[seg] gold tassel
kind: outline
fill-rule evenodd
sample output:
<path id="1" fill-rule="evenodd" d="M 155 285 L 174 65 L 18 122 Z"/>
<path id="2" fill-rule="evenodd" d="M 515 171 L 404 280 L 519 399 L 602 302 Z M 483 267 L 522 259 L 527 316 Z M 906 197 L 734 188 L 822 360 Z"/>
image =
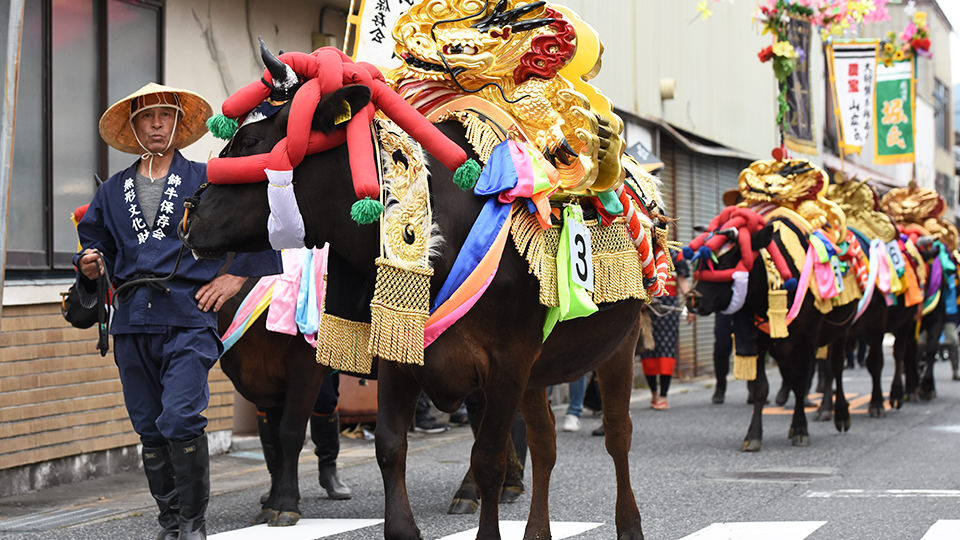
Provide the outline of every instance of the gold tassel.
<path id="1" fill-rule="evenodd" d="M 373 356 L 400 363 L 423 365 L 424 327 L 429 314 L 430 279 L 434 271 L 430 268 L 416 266 L 405 269 L 385 258 L 380 257 L 376 259 L 377 271 L 374 295 L 371 304 L 371 337 L 368 348 L 368 353 Z"/>
<path id="2" fill-rule="evenodd" d="M 815 358 L 819 360 L 825 360 L 828 356 L 829 350 L 829 346 L 823 346 L 816 349 Z"/>
<path id="3" fill-rule="evenodd" d="M 640 333 L 640 337 L 639 341 L 640 345 L 639 350 L 653 350 L 655 346 L 655 341 L 653 336 L 652 321 L 651 315 L 648 309 L 641 309 L 639 317 Z"/>
<path id="4" fill-rule="evenodd" d="M 756 380 L 757 374 L 757 356 L 743 356 L 734 354 L 734 375 L 737 380 L 742 380 L 751 381 Z"/>
<path id="5" fill-rule="evenodd" d="M 789 333 L 786 322 L 786 316 L 788 312 L 787 305 L 787 291 L 782 289 L 772 289 L 768 291 L 768 308 L 767 315 L 769 322 L 769 334 L 772 339 L 789 337 Z"/>
<path id="6" fill-rule="evenodd" d="M 347 320 L 322 312 L 318 331 L 316 359 L 319 364 L 335 369 L 364 374 L 370 374 L 372 366 L 372 359 L 368 351 L 368 346 L 370 339 L 370 324 Z"/>

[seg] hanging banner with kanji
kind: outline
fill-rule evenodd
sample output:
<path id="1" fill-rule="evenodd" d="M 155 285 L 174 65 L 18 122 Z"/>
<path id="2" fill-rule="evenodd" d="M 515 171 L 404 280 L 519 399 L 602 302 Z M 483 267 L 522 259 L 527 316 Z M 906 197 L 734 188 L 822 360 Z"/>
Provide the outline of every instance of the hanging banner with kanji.
<path id="1" fill-rule="evenodd" d="M 894 164 L 914 161 L 915 117 L 915 86 L 913 60 L 893 63 L 890 68 L 882 64 L 877 65 L 875 98 L 876 104 L 876 118 L 874 134 L 875 144 L 875 153 L 874 162 L 878 164 Z"/>
<path id="2" fill-rule="evenodd" d="M 346 52 L 355 60 L 370 62 L 385 71 L 402 66 L 402 62 L 394 53 L 395 42 L 392 35 L 392 31 L 396 22 L 403 13 L 407 12 L 416 0 L 351 0 L 351 13 L 348 17 L 348 39 L 349 46 Z M 359 4 L 359 8 L 355 8 L 353 4 Z"/>
<path id="3" fill-rule="evenodd" d="M 808 19 L 790 16 L 785 28 L 787 40 L 793 47 L 797 54 L 796 68 L 785 81 L 787 103 L 789 107 L 784 134 L 784 142 L 792 151 L 817 155 L 817 147 L 813 129 L 813 114 L 810 88 L 809 59 L 812 26 Z"/>
<path id="4" fill-rule="evenodd" d="M 876 73 L 878 41 L 835 42 L 828 47 L 828 67 L 833 90 L 835 116 L 839 125 L 839 143 L 845 153 L 859 153 L 872 132 L 873 122 L 874 81 Z"/>

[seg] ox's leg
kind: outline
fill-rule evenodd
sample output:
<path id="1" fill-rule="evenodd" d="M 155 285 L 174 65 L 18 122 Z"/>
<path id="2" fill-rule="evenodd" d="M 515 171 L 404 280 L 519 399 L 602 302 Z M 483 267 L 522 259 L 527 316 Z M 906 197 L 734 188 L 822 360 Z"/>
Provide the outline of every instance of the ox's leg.
<path id="1" fill-rule="evenodd" d="M 833 416 L 834 397 L 833 392 L 833 380 L 836 372 L 836 367 L 833 363 L 833 351 L 838 348 L 836 344 L 828 347 L 825 355 L 818 352 L 816 360 L 819 374 L 818 379 L 818 391 L 822 393 L 821 403 L 814 416 L 814 421 L 829 421 Z"/>
<path id="2" fill-rule="evenodd" d="M 869 408 L 869 413 L 870 417 L 881 417 L 885 416 L 881 379 L 884 360 L 882 347 L 883 337 L 883 332 L 868 332 L 868 342 L 869 350 L 867 358 L 867 367 L 872 379 L 872 393 Z"/>
<path id="3" fill-rule="evenodd" d="M 845 355 L 847 339 L 845 335 L 832 345 L 829 355 L 830 363 L 833 377 L 836 382 L 836 389 L 834 415 L 834 423 L 837 430 L 842 432 L 849 431 L 851 424 L 851 419 L 849 411 L 849 405 L 843 387 L 843 379 L 842 375 L 845 364 Z"/>
<path id="4" fill-rule="evenodd" d="M 909 343 L 915 338 L 912 334 L 913 323 L 904 323 L 894 330 L 895 339 L 893 351 L 894 355 L 894 373 L 891 385 L 889 400 L 892 407 L 899 409 L 903 404 L 905 395 L 903 382 L 904 376 L 904 366 L 906 362 L 906 357 L 910 348 Z"/>
<path id="5" fill-rule="evenodd" d="M 919 345 L 916 336 L 917 329 L 915 325 L 920 323 L 911 322 L 908 326 L 909 338 L 906 344 L 906 350 L 903 359 L 904 387 L 905 396 L 904 401 L 917 401 L 917 391 L 919 384 Z"/>
<path id="6" fill-rule="evenodd" d="M 375 443 L 377 459 L 381 472 L 384 488 L 384 540 L 418 540 L 422 538 L 416 525 L 408 497 L 405 480 L 407 445 L 407 430 L 413 417 L 420 388 L 405 367 L 392 362 L 379 362 L 378 389 L 378 407 Z"/>
<path id="7" fill-rule="evenodd" d="M 632 439 L 632 422 L 629 409 L 633 378 L 633 352 L 638 336 L 628 336 L 624 340 L 620 348 L 612 357 L 597 368 L 598 380 L 600 387 L 606 450 L 614 462 L 617 484 L 616 520 L 618 540 L 643 540 L 641 517 L 632 488 L 630 478 L 629 455 Z"/>
<path id="8" fill-rule="evenodd" d="M 527 388 L 522 403 L 524 419 L 526 423 L 528 447 L 531 455 L 532 469 L 532 491 L 531 504 L 524 539 L 550 538 L 548 502 L 549 483 L 552 471 L 556 461 L 556 447 L 555 418 L 548 402 L 545 388 Z"/>
<path id="9" fill-rule="evenodd" d="M 518 408 L 523 387 L 530 373 L 494 371 L 485 385 L 485 393 L 489 394 L 495 390 L 498 400 L 486 399 L 483 414 L 471 455 L 471 469 L 484 472 L 475 476 L 481 499 L 478 540 L 500 540 L 498 502 L 505 477 L 507 456 L 506 448 L 512 423 Z"/>
<path id="10" fill-rule="evenodd" d="M 277 435 L 279 444 L 279 474 L 271 494 L 270 507 L 280 512 L 277 517 L 269 526 L 291 526 L 296 524 L 301 516 L 299 505 L 300 498 L 298 474 L 299 457 L 304 445 L 306 428 L 324 376 L 330 369 L 317 365 L 312 354 L 307 354 L 305 358 L 307 371 L 300 373 L 294 361 L 288 364 L 288 375 L 285 401 L 282 416 L 280 417 Z"/>
<path id="11" fill-rule="evenodd" d="M 278 484 L 280 471 L 279 442 L 278 429 L 282 412 L 278 407 L 269 409 L 258 409 L 257 415 L 258 433 L 264 458 L 270 477 L 271 484 L 268 493 L 261 500 L 262 508 L 252 521 L 253 524 L 274 523 L 279 513 L 273 505 L 272 501 L 273 495 L 278 489 Z"/>
<path id="12" fill-rule="evenodd" d="M 740 450 L 747 452 L 760 451 L 763 431 L 762 424 L 762 412 L 767 400 L 769 385 L 764 367 L 765 351 L 760 350 L 756 360 L 757 364 L 757 378 L 753 383 L 751 392 L 753 400 L 753 413 L 748 432 Z M 790 372 L 781 364 L 781 372 L 784 378 L 784 385 L 790 380 Z"/>
<path id="13" fill-rule="evenodd" d="M 941 304 L 924 319 L 926 335 L 926 340 L 920 356 L 919 382 L 918 397 L 926 401 L 937 397 L 934 383 L 934 368 L 940 343 L 940 337 L 943 330 L 945 319 L 945 312 Z"/>
<path id="14" fill-rule="evenodd" d="M 795 398 L 795 403 L 790 430 L 788 435 L 793 445 L 802 447 L 809 446 L 809 435 L 807 422 L 805 414 L 805 399 L 809 389 L 809 375 L 815 364 L 813 359 L 816 352 L 805 344 L 801 344 L 793 348 L 791 357 L 785 360 L 791 364 L 792 378 L 792 386 Z"/>

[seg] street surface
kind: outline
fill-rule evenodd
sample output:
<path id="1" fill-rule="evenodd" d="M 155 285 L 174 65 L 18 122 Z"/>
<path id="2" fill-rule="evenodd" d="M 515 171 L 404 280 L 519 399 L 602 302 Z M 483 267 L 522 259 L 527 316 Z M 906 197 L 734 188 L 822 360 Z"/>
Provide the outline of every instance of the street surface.
<path id="1" fill-rule="evenodd" d="M 960 539 L 960 382 L 951 381 L 949 364 L 936 364 L 938 398 L 930 402 L 911 403 L 879 420 L 865 415 L 869 378 L 865 368 L 847 370 L 844 383 L 854 410 L 852 431 L 840 435 L 831 422 L 810 422 L 811 447 L 793 448 L 787 438 L 790 416 L 782 409 L 769 404 L 765 417 L 763 450 L 753 455 L 739 451 L 751 414 L 744 383 L 731 380 L 725 405 L 711 405 L 712 380 L 675 384 L 669 395 L 670 411 L 651 411 L 648 390 L 635 390 L 633 407 L 634 439 L 631 455 L 632 479 L 648 540 L 710 540 L 731 539 L 822 540 L 877 539 L 922 540 Z M 382 538 L 382 486 L 371 441 L 343 439 L 341 479 L 353 489 L 352 501 L 329 501 L 317 484 L 312 453 L 305 449 L 301 461 L 302 523 L 286 528 L 247 527 L 268 480 L 258 447 L 214 457 L 208 527 L 211 540 L 364 540 Z M 152 539 L 156 532 L 155 511 L 139 470 L 0 500 L 0 539 Z M 551 514 L 554 540 L 614 539 L 614 471 L 601 439 L 589 433 L 601 422 L 587 410 L 580 433 L 558 433 L 558 459 L 551 483 Z M 477 516 L 449 516 L 445 511 L 468 463 L 471 438 L 468 427 L 437 435 L 410 434 L 411 452 L 408 461 L 408 489 L 414 513 L 426 540 L 473 540 Z M 521 539 L 530 493 L 513 505 L 500 505 L 503 540 Z M 771 399 L 780 383 L 775 368 L 771 375 Z M 555 412 L 560 418 L 565 409 L 557 405 Z M 884 373 L 893 373 L 889 360 Z M 530 467 L 525 472 L 529 489 Z"/>

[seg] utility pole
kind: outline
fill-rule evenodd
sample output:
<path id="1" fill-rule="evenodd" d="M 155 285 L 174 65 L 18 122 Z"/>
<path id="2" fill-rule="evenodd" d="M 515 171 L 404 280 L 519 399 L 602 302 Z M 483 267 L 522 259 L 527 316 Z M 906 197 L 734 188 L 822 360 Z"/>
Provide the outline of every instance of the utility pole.
<path id="1" fill-rule="evenodd" d="M 0 315 L 2 315 L 3 288 L 5 273 L 9 206 L 12 180 L 11 182 L 13 163 L 13 147 L 21 39 L 23 22 L 24 0 L 8 0 L 8 21 L 5 44 L 5 69 L 3 75 L 3 101 L 0 110 Z"/>

